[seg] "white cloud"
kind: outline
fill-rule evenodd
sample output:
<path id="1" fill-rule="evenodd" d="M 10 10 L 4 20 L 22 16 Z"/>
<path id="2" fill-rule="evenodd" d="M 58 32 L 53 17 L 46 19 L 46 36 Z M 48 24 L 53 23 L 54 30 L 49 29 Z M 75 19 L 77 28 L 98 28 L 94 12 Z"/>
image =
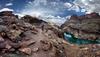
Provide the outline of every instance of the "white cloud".
<path id="1" fill-rule="evenodd" d="M 89 13 L 94 12 L 100 13 L 100 0 L 75 0 L 74 3 L 79 5 L 80 7 L 85 8 L 87 12 L 85 13 Z"/>
<path id="2" fill-rule="evenodd" d="M 77 12 L 83 12 L 87 11 L 83 8 L 82 10 L 80 7 L 80 3 L 79 5 L 77 1 L 76 1 L 73 3 L 66 2 L 62 2 L 59 0 L 59 1 L 61 2 L 57 2 L 58 0 L 50 0 L 52 1 L 46 0 L 36 0 L 29 2 L 21 12 L 22 13 L 26 14 L 27 12 L 30 16 L 31 15 L 35 12 L 38 12 L 43 14 L 44 15 L 50 15 L 63 14 L 63 13 L 65 10 L 69 10 L 69 11 L 73 10 Z M 80 0 L 84 2 L 86 1 L 84 0 Z M 78 0 L 79 2 L 81 1 L 79 0 Z M 89 0 L 91 1 L 93 0 Z M 76 2 L 77 2 L 77 3 L 76 4 Z M 82 4 L 82 3 L 81 2 L 81 4 Z M 33 12 L 33 13 L 32 14 L 32 12 Z M 37 14 L 36 13 L 36 15 L 37 15 Z"/>
<path id="3" fill-rule="evenodd" d="M 61 26 L 64 22 L 70 18 L 70 16 L 63 17 L 57 16 L 56 17 L 51 15 L 47 15 L 49 16 L 44 16 L 38 17 L 41 19 L 47 22 L 58 25 L 59 26 Z"/>
<path id="4" fill-rule="evenodd" d="M 81 12 L 86 12 L 86 9 L 81 9 Z"/>
<path id="5" fill-rule="evenodd" d="M 0 8 L 0 12 L 5 11 L 15 11 L 13 9 L 5 8 L 1 9 Z"/>
<path id="6" fill-rule="evenodd" d="M 65 6 L 63 2 L 59 2 L 46 0 L 35 0 L 33 1 L 28 3 L 25 7 L 21 12 L 21 13 L 26 12 L 29 14 L 29 11 L 31 13 L 35 11 L 35 12 L 39 12 L 45 15 L 47 15 L 52 14 L 50 15 L 63 14 L 61 13 L 65 11 L 64 10 L 68 9 L 66 8 L 65 7 Z"/>
<path id="7" fill-rule="evenodd" d="M 64 7 L 68 8 L 72 7 L 72 4 L 67 2 L 63 4 L 66 6 Z"/>
<path id="8" fill-rule="evenodd" d="M 12 3 L 8 3 L 4 6 L 12 6 L 14 4 Z"/>
<path id="9" fill-rule="evenodd" d="M 69 10 L 73 10 L 77 12 L 80 12 L 81 10 L 79 6 L 78 5 L 74 5 L 70 8 L 69 9 Z"/>

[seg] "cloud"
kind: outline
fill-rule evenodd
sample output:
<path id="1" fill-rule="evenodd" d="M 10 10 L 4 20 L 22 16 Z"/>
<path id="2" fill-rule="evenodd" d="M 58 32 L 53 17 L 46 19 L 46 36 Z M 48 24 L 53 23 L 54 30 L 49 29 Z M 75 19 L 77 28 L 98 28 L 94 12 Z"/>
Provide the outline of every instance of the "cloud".
<path id="1" fill-rule="evenodd" d="M 64 4 L 64 2 L 58 2 L 51 0 L 52 1 L 46 0 L 35 0 L 30 2 L 29 2 L 21 12 L 23 13 L 24 11 L 28 13 L 31 12 L 31 13 L 35 11 L 36 12 L 40 12 L 45 15 L 50 15 L 48 14 L 54 15 L 61 14 L 67 9 Z"/>
<path id="2" fill-rule="evenodd" d="M 54 17 L 56 16 L 49 15 L 48 16 L 38 17 L 41 19 L 47 22 L 61 26 L 64 22 L 70 18 L 71 16 L 62 17 L 58 16 Z"/>
<path id="3" fill-rule="evenodd" d="M 78 5 L 73 5 L 72 7 L 67 10 L 73 10 L 77 12 L 80 12 L 81 10 Z"/>
<path id="4" fill-rule="evenodd" d="M 8 3 L 4 6 L 12 6 L 14 4 L 12 3 Z"/>
<path id="5" fill-rule="evenodd" d="M 1 9 L 0 8 L 0 12 L 5 11 L 15 11 L 13 9 L 5 8 Z"/>
<path id="6" fill-rule="evenodd" d="M 72 4 L 67 2 L 65 3 L 64 4 L 66 8 L 71 8 L 72 6 Z"/>
<path id="7" fill-rule="evenodd" d="M 75 0 L 74 3 L 78 5 L 82 8 L 84 8 L 87 12 L 85 13 L 89 13 L 94 12 L 100 13 L 100 0 Z"/>

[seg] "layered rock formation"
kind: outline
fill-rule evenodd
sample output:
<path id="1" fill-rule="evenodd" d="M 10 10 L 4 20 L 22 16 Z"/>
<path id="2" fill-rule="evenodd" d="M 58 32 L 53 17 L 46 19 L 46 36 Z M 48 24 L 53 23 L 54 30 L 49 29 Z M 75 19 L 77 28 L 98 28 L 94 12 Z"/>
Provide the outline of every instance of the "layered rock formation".
<path id="1" fill-rule="evenodd" d="M 100 17 L 98 13 L 90 13 L 92 14 L 88 14 L 83 16 L 77 16 L 75 15 L 71 16 L 71 18 L 62 25 L 63 30 L 66 32 L 70 32 L 76 36 L 78 38 L 86 39 L 93 40 L 100 39 Z"/>

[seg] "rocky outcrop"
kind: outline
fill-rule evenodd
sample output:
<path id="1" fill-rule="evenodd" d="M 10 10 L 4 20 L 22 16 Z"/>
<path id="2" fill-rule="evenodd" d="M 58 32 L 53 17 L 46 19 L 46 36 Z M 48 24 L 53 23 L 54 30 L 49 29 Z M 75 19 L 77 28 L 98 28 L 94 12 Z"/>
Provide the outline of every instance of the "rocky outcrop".
<path id="1" fill-rule="evenodd" d="M 92 40 L 99 39 L 100 39 L 100 18 L 99 14 L 95 13 L 90 13 L 92 14 L 88 14 L 83 16 L 77 16 L 75 15 L 71 16 L 71 18 L 62 25 L 63 30 L 66 32 L 70 32 L 74 34 L 77 38 L 88 39 Z"/>
<path id="2" fill-rule="evenodd" d="M 46 23 L 48 22 L 46 22 L 35 17 L 34 17 L 27 15 L 21 18 L 21 19 L 25 21 L 26 22 L 31 23 L 29 24 L 39 25 L 43 23 L 47 24 Z"/>
<path id="3" fill-rule="evenodd" d="M 2 11 L 4 12 L 0 12 L 0 16 L 15 16 L 12 11 Z"/>
<path id="4" fill-rule="evenodd" d="M 5 57 L 28 57 L 26 56 L 33 57 L 59 57 L 59 55 L 63 56 L 65 55 L 62 55 L 59 53 L 60 54 L 56 53 L 61 51 L 56 49 L 59 49 L 55 47 L 57 44 L 53 41 L 56 41 L 58 44 L 58 40 L 56 40 L 60 38 L 59 37 L 57 33 L 56 35 L 57 31 L 59 34 L 59 30 L 58 27 L 51 25 L 44 21 L 34 17 L 29 16 L 25 16 L 20 19 L 16 18 L 16 16 L 14 15 L 9 16 L 7 13 L 7 15 L 5 14 L 3 15 L 1 15 L 0 20 L 3 20 L 0 23 L 0 51 L 1 49 L 0 54 L 0 56 Z M 11 14 L 11 12 L 8 13 Z M 62 47 L 61 44 L 60 46 Z M 53 44 L 55 43 L 55 45 Z"/>

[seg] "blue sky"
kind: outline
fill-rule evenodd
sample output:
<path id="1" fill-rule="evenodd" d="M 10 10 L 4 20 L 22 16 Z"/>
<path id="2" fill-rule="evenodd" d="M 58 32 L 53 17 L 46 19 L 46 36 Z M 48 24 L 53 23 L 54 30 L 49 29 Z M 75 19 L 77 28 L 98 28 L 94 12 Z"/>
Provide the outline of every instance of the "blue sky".
<path id="1" fill-rule="evenodd" d="M 10 9 L 13 9 L 16 12 L 24 11 L 24 9 L 26 9 L 25 7 L 29 4 L 29 2 L 32 2 L 36 0 L 0 0 L 0 5 L 1 6 L 0 9 L 2 9 L 2 8 L 10 8 Z M 53 13 L 53 14 L 52 13 L 48 13 L 48 14 L 52 14 L 52 15 L 58 16 L 58 15 L 64 17 L 68 15 L 73 15 L 73 14 L 82 15 L 84 14 L 84 12 L 77 12 L 75 10 L 69 10 L 67 8 L 64 8 L 64 9 L 63 8 L 57 11 L 55 11 L 55 9 L 53 11 L 55 11 L 55 13 Z M 73 3 L 74 0 L 47 0 L 47 2 L 55 2 L 58 3 L 59 5 L 57 5 L 57 8 L 58 6 L 60 7 L 63 7 L 63 6 L 59 6 L 60 4 L 62 5 L 64 3 L 68 2 L 68 3 Z M 43 7 L 44 8 L 44 6 L 41 6 L 39 5 L 39 6 L 37 6 L 36 8 L 39 10 Z M 45 9 L 49 10 L 47 8 L 49 8 L 49 6 L 51 6 L 51 5 L 47 5 L 45 9 L 42 9 L 45 10 Z M 33 9 L 32 7 L 29 8 L 29 10 L 32 10 L 30 8 L 32 8 Z M 28 11 L 28 9 L 26 10 L 25 11 Z M 32 5 L 34 7 L 34 4 Z M 37 8 L 37 7 L 39 7 L 39 8 Z M 58 12 L 57 14 L 56 12 Z M 40 7 L 42 7 L 40 8 Z M 39 0 L 38 0 L 39 1 Z M 62 3 L 61 3 L 62 2 Z M 52 8 L 52 7 L 51 7 Z M 50 9 L 51 10 L 51 9 Z M 34 10 L 35 11 L 35 10 Z"/>
<path id="2" fill-rule="evenodd" d="M 66 21 L 67 17 L 68 17 L 74 14 L 79 15 L 79 16 L 82 15 L 93 12 L 97 12 L 100 13 L 100 9 L 99 4 L 100 6 L 100 0 L 0 0 L 0 10 L 4 8 L 8 8 L 14 10 L 15 13 L 22 15 L 26 15 L 39 16 L 45 17 L 49 16 L 51 19 L 49 21 L 54 21 L 52 22 L 59 23 L 64 23 L 62 22 Z M 48 20 L 46 18 L 47 22 Z M 59 21 L 56 21 L 57 20 Z"/>
<path id="3" fill-rule="evenodd" d="M 5 8 L 3 7 L 14 9 L 15 11 L 22 10 L 24 7 L 27 2 L 28 4 L 28 0 L 0 0 L 0 2 L 1 8 Z M 12 5 L 7 6 L 7 4 L 10 4 L 11 2 Z"/>

